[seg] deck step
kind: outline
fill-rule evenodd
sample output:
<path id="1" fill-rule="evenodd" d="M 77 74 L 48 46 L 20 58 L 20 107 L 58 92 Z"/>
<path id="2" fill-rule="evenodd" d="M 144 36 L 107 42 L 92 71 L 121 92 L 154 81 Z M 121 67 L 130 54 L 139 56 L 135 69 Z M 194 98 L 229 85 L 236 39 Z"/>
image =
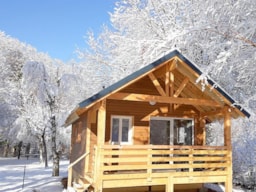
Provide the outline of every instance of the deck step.
<path id="1" fill-rule="evenodd" d="M 77 192 L 83 192 L 87 190 L 90 186 L 91 184 L 88 183 L 82 184 L 74 182 L 73 183 L 73 187 L 76 191 Z"/>

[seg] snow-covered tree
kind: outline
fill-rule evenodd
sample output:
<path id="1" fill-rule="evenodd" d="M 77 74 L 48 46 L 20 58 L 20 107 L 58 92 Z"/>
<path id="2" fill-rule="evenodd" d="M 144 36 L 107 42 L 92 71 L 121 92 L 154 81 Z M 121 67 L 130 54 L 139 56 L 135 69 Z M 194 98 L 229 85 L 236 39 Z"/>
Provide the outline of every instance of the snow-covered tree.
<path id="1" fill-rule="evenodd" d="M 11 144 L 16 142 L 25 138 L 26 121 L 23 117 L 24 111 L 23 95 L 22 82 L 23 74 L 22 70 L 26 62 L 31 61 L 42 61 L 48 64 L 53 60 L 45 54 L 36 52 L 36 49 L 11 37 L 0 31 L 0 78 L 0 95 L 1 111 L 6 111 L 5 115 L 1 117 L 1 131 L 5 136 L 5 137 Z"/>
<path id="2" fill-rule="evenodd" d="M 54 164 L 53 175 L 57 176 L 59 173 L 58 166 L 58 153 L 61 146 L 69 144 L 69 139 L 62 138 L 69 138 L 70 133 L 67 134 L 63 127 L 65 119 L 68 114 L 68 109 L 74 107 L 73 99 L 67 95 L 80 97 L 80 92 L 74 89 L 81 83 L 72 73 L 70 65 L 65 65 L 60 61 L 52 59 L 46 55 L 38 52 L 30 46 L 23 43 L 0 32 L 0 64 L 1 68 L 0 73 L 1 80 L 0 99 L 1 115 L 0 113 L 1 123 L 1 134 L 12 143 L 22 140 L 36 139 L 41 147 L 41 151 L 44 151 L 45 160 L 47 160 L 47 146 L 49 154 L 53 156 Z M 45 140 L 50 141 L 52 146 L 50 149 Z M 67 94 L 70 90 L 74 94 Z"/>
<path id="3" fill-rule="evenodd" d="M 35 62 L 27 62 L 23 69 L 23 80 L 22 84 L 23 91 L 24 105 L 24 110 L 22 118 L 24 118 L 26 122 L 26 132 L 31 135 L 38 139 L 40 155 L 40 160 L 45 162 L 45 167 L 49 166 L 48 165 L 47 148 L 46 143 L 47 135 L 49 138 L 49 118 L 50 120 L 49 114 L 46 103 L 47 97 L 45 93 L 48 86 L 47 82 L 48 78 L 49 78 L 45 67 L 43 63 Z"/>

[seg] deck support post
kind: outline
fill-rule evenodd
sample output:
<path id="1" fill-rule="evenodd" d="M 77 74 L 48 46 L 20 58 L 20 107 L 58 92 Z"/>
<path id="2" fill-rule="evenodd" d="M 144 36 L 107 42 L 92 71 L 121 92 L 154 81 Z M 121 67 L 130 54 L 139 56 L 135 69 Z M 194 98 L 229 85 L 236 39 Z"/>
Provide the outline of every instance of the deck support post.
<path id="1" fill-rule="evenodd" d="M 198 145 L 204 145 L 202 146 L 206 145 L 206 127 L 205 129 L 206 122 L 205 117 L 201 115 L 197 116 L 196 115 L 195 122 L 195 134 L 194 132 L 195 140 L 195 144 Z"/>
<path id="2" fill-rule="evenodd" d="M 227 146 L 230 150 L 231 148 L 231 116 L 230 112 L 231 114 L 231 110 L 230 108 L 226 106 L 224 109 L 224 142 L 225 146 Z"/>
<path id="3" fill-rule="evenodd" d="M 97 142 L 96 161 L 96 170 L 98 170 L 98 172 L 94 174 L 98 176 L 95 177 L 95 182 L 96 183 L 95 192 L 102 192 L 102 173 L 102 164 L 101 160 L 102 160 L 101 152 L 105 142 L 105 135 L 106 117 L 106 100 L 102 100 L 104 101 L 101 101 L 101 104 L 98 110 L 97 127 Z"/>
<path id="4" fill-rule="evenodd" d="M 231 136 L 231 109 L 229 107 L 225 106 L 224 111 L 224 140 L 225 146 L 227 146 L 228 153 L 227 155 L 230 160 L 228 161 L 227 174 L 228 172 L 227 177 L 225 183 L 225 192 L 229 192 L 232 191 L 232 153 Z"/>
<path id="5" fill-rule="evenodd" d="M 150 167 L 151 167 L 152 163 L 152 159 L 151 161 L 152 155 L 152 150 L 150 147 L 148 150 L 148 156 L 147 154 L 148 160 L 147 165 Z M 148 177 L 147 175 L 147 181 L 150 182 L 152 181 L 152 168 L 149 168 L 147 170 Z"/>
<path id="6" fill-rule="evenodd" d="M 173 177 L 172 178 L 171 176 L 167 178 L 167 182 L 165 192 L 174 192 L 174 188 Z"/>
<path id="7" fill-rule="evenodd" d="M 87 114 L 87 119 L 85 135 L 86 135 L 85 147 L 86 145 L 85 150 L 86 152 L 90 151 L 91 143 L 90 144 L 91 130 L 92 116 L 92 112 L 90 109 Z M 90 158 L 86 158 L 85 165 L 84 164 L 85 168 L 84 173 L 88 173 L 89 171 L 90 162 Z"/>
<path id="8" fill-rule="evenodd" d="M 98 112 L 97 133 L 97 146 L 103 146 L 105 142 L 105 134 L 106 118 L 106 100 L 103 100 L 100 107 L 99 106 Z"/>
<path id="9" fill-rule="evenodd" d="M 200 128 L 201 141 L 201 145 L 206 145 L 206 129 L 205 124 L 206 126 L 206 121 L 204 117 L 202 116 L 200 116 L 199 124 Z"/>

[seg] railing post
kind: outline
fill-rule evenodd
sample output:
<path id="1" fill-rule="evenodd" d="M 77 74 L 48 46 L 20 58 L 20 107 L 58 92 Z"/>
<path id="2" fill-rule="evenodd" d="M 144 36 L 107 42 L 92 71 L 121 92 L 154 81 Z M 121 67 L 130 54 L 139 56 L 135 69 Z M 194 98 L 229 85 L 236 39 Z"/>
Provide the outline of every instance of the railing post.
<path id="1" fill-rule="evenodd" d="M 102 186 L 103 188 L 102 183 L 103 185 L 102 180 L 102 167 L 101 163 L 102 161 L 101 156 L 102 158 L 102 151 L 104 150 L 101 145 L 100 147 L 99 145 L 98 149 L 96 146 L 95 150 L 96 148 L 95 155 L 96 155 L 95 158 L 96 159 L 94 169 L 94 174 L 95 188 L 95 192 L 101 192 L 102 190 Z"/>
<path id="2" fill-rule="evenodd" d="M 174 191 L 174 187 L 173 178 L 172 176 L 169 176 L 167 179 L 166 187 L 165 192 L 173 192 Z"/>
<path id="3" fill-rule="evenodd" d="M 67 189 L 71 188 L 72 178 L 72 167 L 68 167 L 68 182 Z"/>
<path id="4" fill-rule="evenodd" d="M 148 164 L 147 172 L 148 176 L 147 180 L 150 181 L 152 180 L 151 176 L 152 178 L 151 173 L 152 175 L 152 159 L 151 161 L 152 157 L 152 149 L 150 146 L 148 149 L 148 153 L 147 158 L 148 156 L 147 166 Z"/>
<path id="5" fill-rule="evenodd" d="M 94 181 L 96 181 L 97 175 L 96 176 L 97 170 L 97 155 L 98 151 L 97 153 L 98 149 L 97 151 L 97 146 L 94 146 L 94 158 L 93 156 L 94 161 L 93 174 Z"/>
<path id="6" fill-rule="evenodd" d="M 189 161 L 189 172 L 193 172 L 193 148 L 190 148 L 189 151 L 189 159 L 192 159 L 190 160 Z"/>
<path id="7" fill-rule="evenodd" d="M 228 152 L 226 156 L 227 160 L 228 159 L 227 163 L 228 161 L 227 173 L 225 185 L 225 192 L 229 192 L 232 191 L 233 186 L 232 185 L 233 181 L 232 183 L 232 175 L 233 177 L 232 172 L 232 149 L 229 147 L 227 148 Z"/>

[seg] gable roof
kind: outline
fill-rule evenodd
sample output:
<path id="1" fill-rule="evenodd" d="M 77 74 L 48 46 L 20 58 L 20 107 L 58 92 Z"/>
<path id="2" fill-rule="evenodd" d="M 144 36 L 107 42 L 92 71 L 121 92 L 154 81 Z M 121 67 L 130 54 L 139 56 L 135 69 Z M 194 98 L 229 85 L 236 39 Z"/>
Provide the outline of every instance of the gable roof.
<path id="1" fill-rule="evenodd" d="M 76 110 L 80 108 L 89 108 L 94 104 L 99 101 L 105 98 L 111 94 L 116 92 L 133 81 L 143 76 L 145 76 L 151 72 L 157 67 L 171 59 L 175 57 L 177 57 L 183 62 L 195 73 L 199 76 L 203 74 L 201 70 L 194 64 L 190 61 L 183 55 L 177 50 L 173 50 L 173 51 L 148 65 L 131 74 L 117 82 L 106 88 L 94 95 L 90 97 L 79 103 L 78 107 Z M 250 116 L 249 112 L 245 110 L 242 106 L 237 104 L 235 101 L 225 90 L 215 83 L 215 81 L 210 78 L 207 78 L 208 83 L 218 91 L 222 97 L 224 97 L 230 104 L 231 105 L 237 109 L 245 116 L 249 118 Z"/>

